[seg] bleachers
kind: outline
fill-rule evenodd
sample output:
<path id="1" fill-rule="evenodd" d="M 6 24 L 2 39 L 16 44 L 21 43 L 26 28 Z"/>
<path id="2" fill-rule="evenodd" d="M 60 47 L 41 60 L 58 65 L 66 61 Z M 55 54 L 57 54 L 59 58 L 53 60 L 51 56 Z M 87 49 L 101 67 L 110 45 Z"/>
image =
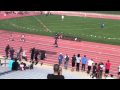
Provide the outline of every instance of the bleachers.
<path id="1" fill-rule="evenodd" d="M 38 65 L 36 66 L 34 66 L 36 67 L 32 70 L 19 71 L 15 71 L 7 73 L 9 71 L 5 72 L 3 73 L 5 74 L 0 74 L 0 79 L 47 79 L 47 75 L 50 74 L 54 73 L 53 72 L 53 67 L 52 66 L 44 65 L 42 67 Z M 84 73 L 79 73 L 73 72 L 72 74 L 69 70 L 67 71 L 63 70 L 63 74 L 65 77 L 65 79 L 89 79 L 91 78 Z"/>

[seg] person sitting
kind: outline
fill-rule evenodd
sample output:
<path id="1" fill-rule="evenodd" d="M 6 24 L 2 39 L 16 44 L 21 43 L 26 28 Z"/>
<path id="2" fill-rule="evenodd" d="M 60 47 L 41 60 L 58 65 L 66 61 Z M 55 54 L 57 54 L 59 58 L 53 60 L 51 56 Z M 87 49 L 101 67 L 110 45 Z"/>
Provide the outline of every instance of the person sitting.
<path id="1" fill-rule="evenodd" d="M 33 70 L 34 62 L 32 62 L 29 67 L 30 71 L 32 68 Z"/>
<path id="2" fill-rule="evenodd" d="M 54 74 L 49 74 L 47 75 L 47 79 L 64 79 L 64 76 L 62 74 L 62 68 L 57 64 L 55 64 L 53 68 L 54 70 Z"/>
<path id="3" fill-rule="evenodd" d="M 24 66 L 23 61 L 20 65 L 20 70 L 23 71 L 24 70 Z"/>
<path id="4" fill-rule="evenodd" d="M 12 67 L 12 71 L 16 71 L 19 70 L 19 63 L 17 62 L 17 58 L 13 59 L 16 61 L 14 63 L 13 61 Z"/>
<path id="5" fill-rule="evenodd" d="M 11 58 L 8 63 L 8 68 L 11 72 L 12 68 L 12 65 L 14 61 L 15 60 L 11 60 Z"/>
<path id="6" fill-rule="evenodd" d="M 23 67 L 25 71 L 27 68 L 27 67 L 26 63 L 23 63 L 24 67 Z"/>

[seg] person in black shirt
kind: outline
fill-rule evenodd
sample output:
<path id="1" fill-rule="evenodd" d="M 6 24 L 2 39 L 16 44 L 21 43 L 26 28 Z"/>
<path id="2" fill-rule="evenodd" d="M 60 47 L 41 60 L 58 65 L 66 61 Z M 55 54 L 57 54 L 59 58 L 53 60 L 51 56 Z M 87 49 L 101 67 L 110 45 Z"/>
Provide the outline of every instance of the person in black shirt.
<path id="1" fill-rule="evenodd" d="M 45 51 L 41 51 L 41 60 L 44 60 L 45 58 L 45 54 L 46 52 Z"/>
<path id="2" fill-rule="evenodd" d="M 49 74 L 47 75 L 47 79 L 64 79 L 64 77 L 65 76 L 61 75 L 60 71 L 62 71 L 58 64 L 55 64 L 54 67 L 54 74 Z"/>
<path id="3" fill-rule="evenodd" d="M 35 52 L 35 48 L 32 48 L 31 51 L 31 59 L 33 62 Z"/>
<path id="4" fill-rule="evenodd" d="M 43 60 L 45 60 L 46 56 L 46 51 L 42 50 L 40 53 L 41 66 L 43 65 Z"/>
<path id="5" fill-rule="evenodd" d="M 35 52 L 35 59 L 37 65 L 38 61 L 39 50 L 36 49 Z"/>
<path id="6" fill-rule="evenodd" d="M 92 78 L 97 77 L 97 64 L 96 62 L 93 66 L 92 74 L 89 76 L 92 76 Z"/>
<path id="7" fill-rule="evenodd" d="M 76 56 L 74 55 L 73 54 L 72 61 L 72 67 L 71 71 L 74 71 L 75 64 L 76 60 Z"/>
<path id="8" fill-rule="evenodd" d="M 6 57 L 7 59 L 8 57 L 8 56 L 10 48 L 9 44 L 8 44 L 5 49 Z"/>
<path id="9" fill-rule="evenodd" d="M 20 65 L 19 64 L 17 61 L 17 58 L 13 59 L 16 61 L 14 62 L 13 62 L 12 66 L 12 70 L 15 71 L 19 70 Z"/>
<path id="10" fill-rule="evenodd" d="M 13 48 L 14 47 L 11 47 L 10 52 L 10 57 L 12 61 L 14 58 L 14 52 L 15 52 Z"/>

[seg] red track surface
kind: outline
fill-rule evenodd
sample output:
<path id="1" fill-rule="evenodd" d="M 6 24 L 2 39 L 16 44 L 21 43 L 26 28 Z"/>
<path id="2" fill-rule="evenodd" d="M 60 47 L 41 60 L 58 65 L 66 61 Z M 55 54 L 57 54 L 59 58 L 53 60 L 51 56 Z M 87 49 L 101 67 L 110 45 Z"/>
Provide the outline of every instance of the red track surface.
<path id="1" fill-rule="evenodd" d="M 71 57 L 73 54 L 77 54 L 79 53 L 82 55 L 80 56 L 87 55 L 87 56 L 88 59 L 93 58 L 95 62 L 99 62 L 101 61 L 105 63 L 108 59 L 111 61 L 111 68 L 110 72 L 114 74 L 115 76 L 117 73 L 117 68 L 119 64 L 120 66 L 120 46 L 111 45 L 95 43 L 91 42 L 87 42 L 83 41 L 84 42 L 79 42 L 64 40 L 59 40 L 59 47 L 57 48 L 53 47 L 54 39 L 51 37 L 46 36 L 42 36 L 36 35 L 26 34 L 26 42 L 21 42 L 19 41 L 20 37 L 21 34 L 15 32 L 13 36 L 15 37 L 15 41 L 13 42 L 11 42 L 7 41 L 10 35 L 7 31 L 1 30 L 0 31 L 0 51 L 4 56 L 4 49 L 7 44 L 9 44 L 15 48 L 15 50 L 22 45 L 23 49 L 27 50 L 27 55 L 30 56 L 29 50 L 33 47 L 46 50 L 57 52 L 57 55 L 47 55 L 47 59 L 43 62 L 50 64 L 58 63 L 57 62 L 57 57 L 60 52 L 62 52 L 64 55 L 67 54 Z M 71 66 L 71 61 L 70 64 L 69 66 Z"/>

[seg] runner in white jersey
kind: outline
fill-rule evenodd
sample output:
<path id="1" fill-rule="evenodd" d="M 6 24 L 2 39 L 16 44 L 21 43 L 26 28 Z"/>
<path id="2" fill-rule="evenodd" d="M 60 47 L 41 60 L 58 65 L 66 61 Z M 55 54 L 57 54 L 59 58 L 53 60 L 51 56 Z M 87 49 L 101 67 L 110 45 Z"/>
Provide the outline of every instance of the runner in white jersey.
<path id="1" fill-rule="evenodd" d="M 25 35 L 23 33 L 21 36 L 20 42 L 21 41 L 25 42 Z"/>
<path id="2" fill-rule="evenodd" d="M 14 39 L 12 33 L 11 33 L 9 38 L 8 41 L 14 41 Z"/>

